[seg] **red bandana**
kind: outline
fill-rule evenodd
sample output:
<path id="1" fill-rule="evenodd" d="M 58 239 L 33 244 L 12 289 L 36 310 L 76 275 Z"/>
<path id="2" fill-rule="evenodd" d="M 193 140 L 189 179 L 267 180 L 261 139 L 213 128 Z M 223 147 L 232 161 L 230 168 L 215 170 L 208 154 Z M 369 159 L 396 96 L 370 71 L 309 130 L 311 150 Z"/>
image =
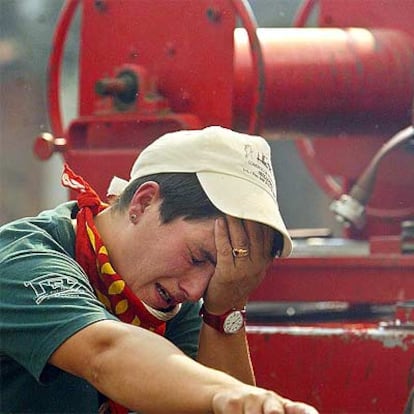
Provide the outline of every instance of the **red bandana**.
<path id="1" fill-rule="evenodd" d="M 166 323 L 151 314 L 141 300 L 137 298 L 122 278 L 111 266 L 107 250 L 95 227 L 93 217 L 108 207 L 100 199 L 98 195 L 82 177 L 77 175 L 65 163 L 61 181 L 63 185 L 79 193 L 77 200 L 79 209 L 77 216 L 76 249 L 75 247 L 76 260 L 84 270 L 98 298 L 104 305 L 107 310 L 118 317 L 121 321 L 148 329 L 162 335 L 165 333 Z M 128 413 L 128 410 L 112 401 L 109 401 L 110 412 L 117 414 Z"/>

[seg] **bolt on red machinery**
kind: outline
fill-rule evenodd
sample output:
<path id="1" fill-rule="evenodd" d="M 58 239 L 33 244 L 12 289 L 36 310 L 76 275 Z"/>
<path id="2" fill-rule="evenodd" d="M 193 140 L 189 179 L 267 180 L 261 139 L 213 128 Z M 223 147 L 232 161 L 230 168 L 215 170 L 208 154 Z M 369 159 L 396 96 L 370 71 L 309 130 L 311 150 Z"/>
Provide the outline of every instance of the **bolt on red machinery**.
<path id="1" fill-rule="evenodd" d="M 49 68 L 49 114 L 53 134 L 44 134 L 35 141 L 35 153 L 45 160 L 56 150 L 103 195 L 112 175 L 128 177 L 130 166 L 142 148 L 165 132 L 219 125 L 262 135 L 269 140 L 294 139 L 298 150 L 311 175 L 332 199 L 331 211 L 344 223 L 343 239 L 320 238 L 313 230 L 293 231 L 297 252 L 290 258 L 275 261 L 269 275 L 252 297 L 249 309 L 249 337 L 258 383 L 292 398 L 306 401 L 318 407 L 321 413 L 401 413 L 414 383 L 414 283 L 414 144 L 413 117 L 414 75 L 414 0 L 335 0 L 303 1 L 292 28 L 258 28 L 248 4 L 240 0 L 94 0 L 69 0 L 65 4 L 56 28 Z M 63 127 L 60 103 L 60 78 L 65 39 L 74 14 L 79 9 L 81 19 L 79 57 L 79 114 L 67 127 Z M 304 27 L 310 15 L 317 13 L 317 28 Z M 353 242 L 359 248 L 350 252 L 342 249 Z"/>

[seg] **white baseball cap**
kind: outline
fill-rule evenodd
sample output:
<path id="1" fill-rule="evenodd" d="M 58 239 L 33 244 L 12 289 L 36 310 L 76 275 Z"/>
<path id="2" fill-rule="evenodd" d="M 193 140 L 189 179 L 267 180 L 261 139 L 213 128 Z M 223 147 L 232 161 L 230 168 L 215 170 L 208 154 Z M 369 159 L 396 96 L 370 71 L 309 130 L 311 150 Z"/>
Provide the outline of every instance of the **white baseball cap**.
<path id="1" fill-rule="evenodd" d="M 162 173 L 195 173 L 203 189 L 214 206 L 223 213 L 237 218 L 255 221 L 269 226 L 283 234 L 284 244 L 281 256 L 286 257 L 292 252 L 292 242 L 279 210 L 275 178 L 271 162 L 271 154 L 269 144 L 261 137 L 240 133 L 218 126 L 212 126 L 201 130 L 183 130 L 165 134 L 153 142 L 140 153 L 131 170 L 130 181 L 148 175 Z M 119 195 L 129 182 L 114 176 L 108 190 L 108 195 Z"/>

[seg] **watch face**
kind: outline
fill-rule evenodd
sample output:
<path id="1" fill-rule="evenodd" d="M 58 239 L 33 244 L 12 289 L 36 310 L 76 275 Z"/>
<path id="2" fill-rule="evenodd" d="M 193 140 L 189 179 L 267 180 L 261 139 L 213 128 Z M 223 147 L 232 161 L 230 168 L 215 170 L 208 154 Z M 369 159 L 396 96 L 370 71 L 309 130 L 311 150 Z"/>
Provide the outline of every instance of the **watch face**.
<path id="1" fill-rule="evenodd" d="M 234 311 L 228 315 L 224 321 L 223 325 L 223 329 L 226 334 L 236 333 L 238 331 L 244 326 L 244 319 L 242 313 L 239 311 Z"/>

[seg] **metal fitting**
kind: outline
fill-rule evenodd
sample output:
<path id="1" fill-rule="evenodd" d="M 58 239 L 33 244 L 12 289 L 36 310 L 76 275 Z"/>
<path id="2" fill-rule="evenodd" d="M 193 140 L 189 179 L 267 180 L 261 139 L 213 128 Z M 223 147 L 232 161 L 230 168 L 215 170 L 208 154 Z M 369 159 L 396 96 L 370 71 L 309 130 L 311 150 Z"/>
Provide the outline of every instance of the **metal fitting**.
<path id="1" fill-rule="evenodd" d="M 343 194 L 339 199 L 332 202 L 330 206 L 330 210 L 334 212 L 337 220 L 342 223 L 346 226 L 354 225 L 358 230 L 364 227 L 365 221 L 365 207 L 357 200 L 353 198 L 347 194 Z"/>

